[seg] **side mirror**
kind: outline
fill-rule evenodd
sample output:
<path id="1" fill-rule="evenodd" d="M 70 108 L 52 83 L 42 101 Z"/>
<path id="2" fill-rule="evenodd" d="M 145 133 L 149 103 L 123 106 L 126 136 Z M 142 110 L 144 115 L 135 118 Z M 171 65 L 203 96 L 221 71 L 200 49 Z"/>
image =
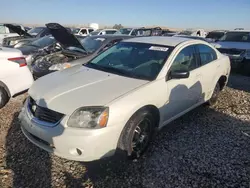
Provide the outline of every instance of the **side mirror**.
<path id="1" fill-rule="evenodd" d="M 189 71 L 180 70 L 178 71 L 171 71 L 168 78 L 171 79 L 184 79 L 189 77 L 190 73 Z"/>

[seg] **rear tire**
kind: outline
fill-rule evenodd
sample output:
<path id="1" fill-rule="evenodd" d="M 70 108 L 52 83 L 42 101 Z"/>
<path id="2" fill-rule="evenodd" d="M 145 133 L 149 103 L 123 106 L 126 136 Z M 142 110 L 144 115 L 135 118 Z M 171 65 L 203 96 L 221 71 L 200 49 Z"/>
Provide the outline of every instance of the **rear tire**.
<path id="1" fill-rule="evenodd" d="M 10 98 L 8 95 L 7 91 L 5 90 L 6 89 L 0 86 L 0 109 L 4 107 L 6 105 Z"/>
<path id="2" fill-rule="evenodd" d="M 155 130 L 156 126 L 156 122 L 154 116 L 147 110 L 141 110 L 132 116 L 125 126 L 120 137 L 118 145 L 118 149 L 120 153 L 124 157 L 131 159 L 135 159 L 140 157 L 145 151 L 149 145 L 153 137 Z"/>
<path id="3" fill-rule="evenodd" d="M 217 81 L 217 83 L 214 89 L 213 93 L 211 97 L 208 101 L 209 102 L 207 102 L 209 106 L 213 106 L 216 105 L 220 92 L 221 90 L 220 85 Z"/>

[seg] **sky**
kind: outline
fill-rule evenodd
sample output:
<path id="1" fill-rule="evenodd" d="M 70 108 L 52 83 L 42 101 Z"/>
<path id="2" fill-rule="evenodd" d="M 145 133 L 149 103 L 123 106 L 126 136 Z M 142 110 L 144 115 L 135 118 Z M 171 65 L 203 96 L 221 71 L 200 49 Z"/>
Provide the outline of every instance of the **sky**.
<path id="1" fill-rule="evenodd" d="M 239 27 L 250 29 L 250 0 L 125 0 L 53 0 L 8 0 L 0 2 L 0 22 L 6 22 L 28 24 L 44 24 L 50 22 L 57 22 L 61 24 L 79 24 L 98 23 L 101 25 L 106 25 L 111 26 L 115 24 L 121 24 L 125 26 L 150 26 L 154 25 L 165 26 L 175 28 L 195 28 L 218 29 L 232 29 Z"/>

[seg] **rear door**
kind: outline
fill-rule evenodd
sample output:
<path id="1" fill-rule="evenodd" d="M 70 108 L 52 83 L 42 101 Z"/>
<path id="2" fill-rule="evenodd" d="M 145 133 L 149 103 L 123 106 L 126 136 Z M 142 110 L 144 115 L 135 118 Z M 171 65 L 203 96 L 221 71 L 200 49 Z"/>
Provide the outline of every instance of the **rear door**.
<path id="1" fill-rule="evenodd" d="M 215 79 L 217 79 L 218 71 L 219 71 L 220 67 L 221 66 L 217 56 L 217 54 L 214 49 L 213 49 L 209 46 L 205 44 L 199 44 L 195 45 L 197 55 L 199 59 L 200 64 L 199 73 L 200 80 L 203 87 L 203 96 L 205 97 L 200 98 L 200 102 L 202 102 L 202 100 L 207 100 L 211 95 L 213 91 L 215 86 L 214 84 L 216 83 Z"/>

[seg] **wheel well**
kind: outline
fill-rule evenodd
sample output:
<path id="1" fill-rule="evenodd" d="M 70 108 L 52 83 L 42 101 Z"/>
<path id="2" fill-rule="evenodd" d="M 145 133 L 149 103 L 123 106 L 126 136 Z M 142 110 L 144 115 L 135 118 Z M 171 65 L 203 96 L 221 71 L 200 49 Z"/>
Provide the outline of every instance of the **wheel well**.
<path id="1" fill-rule="evenodd" d="M 226 84 L 227 80 L 227 77 L 223 75 L 223 76 L 220 77 L 218 81 L 218 82 L 220 86 L 221 91 L 222 90 Z"/>
<path id="2" fill-rule="evenodd" d="M 158 108 L 156 106 L 152 105 L 147 105 L 143 107 L 138 110 L 138 111 L 143 110 L 145 109 L 150 111 L 156 119 L 156 124 L 158 128 L 159 124 L 160 118 L 160 113 Z"/>
<path id="3" fill-rule="evenodd" d="M 11 96 L 10 92 L 8 88 L 4 83 L 0 81 L 0 87 L 3 87 L 6 91 L 9 97 L 11 97 Z"/>

